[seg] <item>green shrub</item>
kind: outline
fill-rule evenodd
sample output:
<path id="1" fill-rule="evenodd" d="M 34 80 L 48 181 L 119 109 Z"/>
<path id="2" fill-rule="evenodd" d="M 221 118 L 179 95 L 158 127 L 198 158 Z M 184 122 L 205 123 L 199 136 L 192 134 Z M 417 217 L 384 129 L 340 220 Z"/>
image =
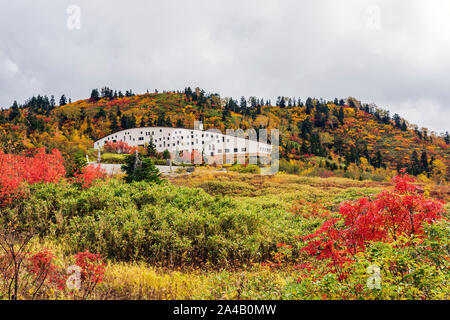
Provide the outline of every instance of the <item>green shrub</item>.
<path id="1" fill-rule="evenodd" d="M 226 197 L 212 196 L 200 189 L 182 188 L 167 184 L 158 185 L 142 181 L 128 184 L 115 180 L 96 185 L 88 189 L 82 190 L 68 184 L 31 185 L 28 198 L 19 206 L 11 209 L 9 214 L 17 216 L 19 221 L 33 227 L 42 236 L 50 236 L 66 244 L 72 252 L 88 249 L 102 254 L 111 259 L 125 261 L 140 260 L 167 265 L 179 265 L 209 263 L 219 267 L 248 263 L 252 261 L 261 262 L 269 258 L 279 242 L 289 242 L 298 235 L 300 221 L 279 207 L 260 205 L 256 203 L 245 204 Z"/>
<path id="2" fill-rule="evenodd" d="M 125 180 L 129 183 L 135 181 L 144 181 L 156 183 L 160 183 L 161 182 L 159 170 L 155 166 L 154 162 L 148 157 L 137 154 L 128 155 L 125 160 L 126 161 L 124 165 L 122 165 L 122 169 L 126 174 Z"/>
<path id="3" fill-rule="evenodd" d="M 240 164 L 236 164 L 229 168 L 230 171 L 234 171 L 242 173 L 247 173 L 258 174 L 260 173 L 260 169 L 257 165 L 249 164 L 245 166 L 241 166 Z"/>

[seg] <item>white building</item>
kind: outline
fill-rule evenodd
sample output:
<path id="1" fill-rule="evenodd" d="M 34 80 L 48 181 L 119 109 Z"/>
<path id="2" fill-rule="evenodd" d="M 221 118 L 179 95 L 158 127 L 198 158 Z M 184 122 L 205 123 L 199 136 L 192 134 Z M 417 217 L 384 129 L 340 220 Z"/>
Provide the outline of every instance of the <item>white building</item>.
<path id="1" fill-rule="evenodd" d="M 106 143 L 111 142 L 115 143 L 121 141 L 125 142 L 131 146 L 144 146 L 152 141 L 158 152 L 162 152 L 167 149 L 171 154 L 173 159 L 183 158 L 185 162 L 191 162 L 185 158 L 190 158 L 192 154 L 202 155 L 206 163 L 233 163 L 236 161 L 243 163 L 246 159 L 255 164 L 258 156 L 261 162 L 269 161 L 272 151 L 272 145 L 262 142 L 257 141 L 256 136 L 256 131 L 250 130 L 247 137 L 240 129 L 232 134 L 222 134 L 219 130 L 211 129 L 204 132 L 202 123 L 196 123 L 196 128 L 192 129 L 161 127 L 149 127 L 129 129 L 114 133 L 99 140 L 94 143 L 94 149 L 101 149 Z M 196 163 L 200 163 L 202 160 L 192 160 Z"/>

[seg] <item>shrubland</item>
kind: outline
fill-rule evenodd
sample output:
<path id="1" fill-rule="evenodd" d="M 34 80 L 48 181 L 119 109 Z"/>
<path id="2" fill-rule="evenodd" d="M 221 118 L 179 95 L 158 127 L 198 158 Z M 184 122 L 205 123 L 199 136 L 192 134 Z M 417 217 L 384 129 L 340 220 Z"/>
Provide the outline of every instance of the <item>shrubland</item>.
<path id="1" fill-rule="evenodd" d="M 367 299 L 448 299 L 449 271 L 449 186 L 414 181 L 404 173 L 386 182 L 364 181 L 334 177 L 325 178 L 293 175 L 283 173 L 267 176 L 233 170 L 225 172 L 212 168 L 198 168 L 193 174 L 180 174 L 157 183 L 149 181 L 127 181 L 117 178 L 106 178 L 96 167 L 88 166 L 68 178 L 53 171 L 54 175 L 30 174 L 28 169 L 13 170 L 16 164 L 30 163 L 45 168 L 46 158 L 55 160 L 56 168 L 62 169 L 62 161 L 57 152 L 48 154 L 43 152 L 20 156 L 0 155 L 0 176 L 4 201 L 1 206 L 2 239 L 9 241 L 31 235 L 20 271 L 21 286 L 16 296 L 2 289 L 1 298 L 33 299 Z M 68 289 L 66 267 L 75 265 L 95 272 L 83 274 L 81 291 Z M 1 281 L 4 286 L 15 279 L 8 266 L 12 256 L 8 251 L 0 250 Z M 15 181 L 8 178 L 10 172 L 16 172 Z"/>

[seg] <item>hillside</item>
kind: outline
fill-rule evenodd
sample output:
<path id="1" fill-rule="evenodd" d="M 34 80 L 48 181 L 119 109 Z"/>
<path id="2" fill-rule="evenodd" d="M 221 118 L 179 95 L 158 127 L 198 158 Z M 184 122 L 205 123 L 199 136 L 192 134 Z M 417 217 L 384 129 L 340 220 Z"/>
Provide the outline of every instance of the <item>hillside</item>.
<path id="1" fill-rule="evenodd" d="M 0 148 L 7 152 L 16 153 L 26 149 L 38 147 L 57 148 L 62 151 L 66 160 L 66 167 L 70 168 L 73 157 L 77 152 L 92 154 L 93 141 L 119 130 L 140 126 L 168 126 L 192 128 L 195 120 L 202 119 L 206 129 L 211 128 L 224 129 L 275 128 L 280 129 L 280 170 L 290 173 L 327 177 L 333 175 L 361 179 L 381 180 L 394 175 L 399 168 L 408 168 L 409 173 L 440 182 L 449 178 L 450 159 L 449 154 L 449 136 L 438 136 L 411 124 L 397 115 L 391 117 L 388 112 L 371 105 L 363 104 L 355 99 L 327 101 L 309 98 L 304 102 L 299 99 L 280 97 L 274 105 L 269 101 L 252 97 L 239 101 L 229 98 L 224 100 L 217 94 L 206 94 L 203 90 L 186 88 L 184 92 L 150 93 L 139 95 L 127 91 L 125 95 L 104 87 L 101 91 L 93 90 L 90 99 L 67 103 L 65 97 L 61 99 L 60 106 L 56 106 L 53 98 L 39 96 L 31 98 L 22 105 L 14 104 L 11 108 L 0 111 Z"/>

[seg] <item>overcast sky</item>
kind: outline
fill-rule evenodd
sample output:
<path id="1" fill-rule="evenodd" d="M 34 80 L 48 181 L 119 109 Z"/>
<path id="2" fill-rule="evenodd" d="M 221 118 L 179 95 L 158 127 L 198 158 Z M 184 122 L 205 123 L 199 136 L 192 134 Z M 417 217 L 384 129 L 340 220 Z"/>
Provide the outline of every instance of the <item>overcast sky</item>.
<path id="1" fill-rule="evenodd" d="M 63 92 L 74 101 L 88 97 L 92 88 L 105 86 L 142 93 L 148 90 L 181 90 L 188 86 L 202 88 L 206 91 L 239 98 L 243 95 L 271 99 L 279 95 L 300 97 L 304 100 L 309 96 L 328 99 L 353 96 L 365 102 L 372 102 L 419 125 L 440 132 L 449 131 L 450 107 L 450 0 L 385 0 L 316 0 L 312 1 L 216 0 L 193 1 L 179 0 L 150 1 L 144 0 L 111 1 L 103 0 L 18 0 L 0 2 L 0 107 L 9 107 L 15 99 L 22 104 L 26 98 L 38 94 L 56 95 L 58 101 Z M 76 10 L 67 10 L 72 4 L 80 8 L 80 20 Z"/>

